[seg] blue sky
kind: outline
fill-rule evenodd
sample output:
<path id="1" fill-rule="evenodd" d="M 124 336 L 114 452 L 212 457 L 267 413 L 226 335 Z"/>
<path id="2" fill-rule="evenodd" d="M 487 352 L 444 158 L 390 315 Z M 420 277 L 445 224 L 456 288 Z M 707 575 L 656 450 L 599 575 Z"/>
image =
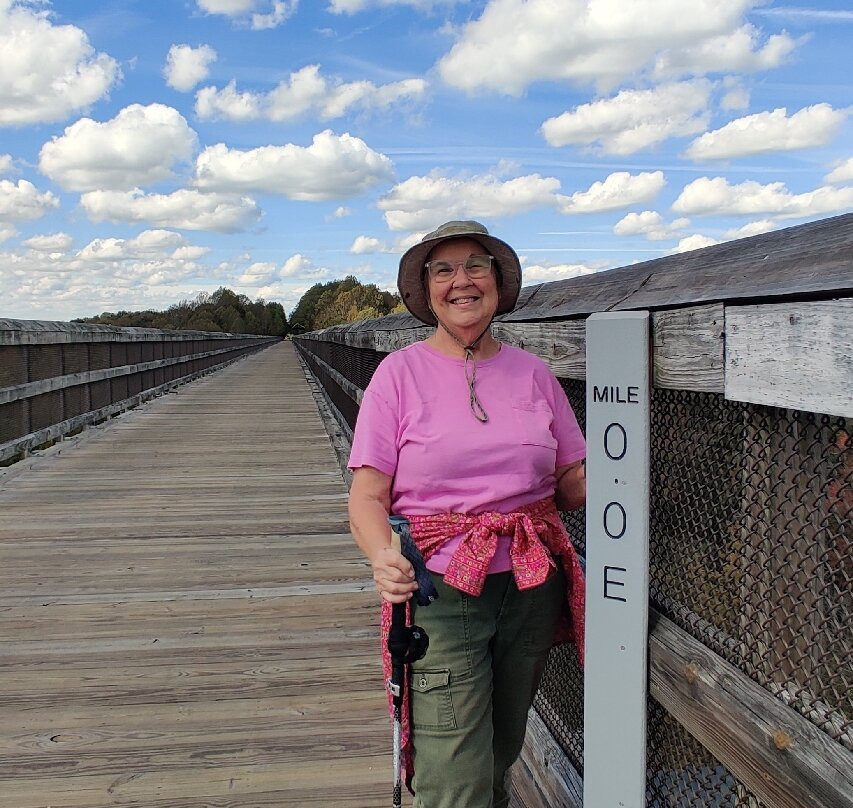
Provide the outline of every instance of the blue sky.
<path id="1" fill-rule="evenodd" d="M 158 308 L 224 285 L 250 296 L 280 301 L 289 312 L 309 286 L 348 275 L 393 289 L 399 253 L 447 218 L 476 218 L 518 249 L 527 283 L 572 277 L 853 210 L 853 141 L 851 137 L 853 4 L 835 1 L 793 5 L 742 0 L 127 0 L 0 1 L 0 317 L 65 320 L 108 310 Z"/>

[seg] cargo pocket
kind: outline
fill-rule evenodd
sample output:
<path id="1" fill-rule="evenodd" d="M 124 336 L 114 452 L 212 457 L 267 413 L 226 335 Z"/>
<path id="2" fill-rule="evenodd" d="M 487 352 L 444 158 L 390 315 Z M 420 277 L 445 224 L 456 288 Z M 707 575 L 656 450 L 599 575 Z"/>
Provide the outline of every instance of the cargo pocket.
<path id="1" fill-rule="evenodd" d="M 413 670 L 411 674 L 411 686 L 412 724 L 415 729 L 430 730 L 451 730 L 457 728 L 450 690 L 450 670 Z"/>

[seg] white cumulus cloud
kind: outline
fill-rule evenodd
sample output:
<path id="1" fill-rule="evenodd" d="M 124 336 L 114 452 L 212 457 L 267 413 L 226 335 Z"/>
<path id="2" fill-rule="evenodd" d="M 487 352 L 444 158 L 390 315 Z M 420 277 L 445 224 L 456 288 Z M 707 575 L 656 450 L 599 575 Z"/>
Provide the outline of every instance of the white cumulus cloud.
<path id="1" fill-rule="evenodd" d="M 277 27 L 293 15 L 297 9 L 299 0 L 197 0 L 197 5 L 203 12 L 226 16 L 232 19 L 236 23 L 249 26 L 254 30 L 265 30 Z"/>
<path id="2" fill-rule="evenodd" d="M 657 80 L 724 72 L 760 70 L 779 65 L 796 45 L 788 35 L 779 35 L 763 40 L 759 31 L 743 21 L 746 13 L 755 4 L 754 0 L 665 0 L 631 0 L 490 0 L 479 17 L 463 27 L 456 43 L 437 65 L 444 82 L 465 91 L 491 90 L 518 96 L 532 83 L 541 80 L 563 80 L 584 86 L 592 84 L 603 90 L 613 87 L 629 77 L 646 74 Z"/>
<path id="3" fill-rule="evenodd" d="M 800 218 L 846 210 L 853 206 L 853 187 L 840 187 L 823 186 L 811 191 L 793 195 L 781 181 L 763 185 L 752 180 L 733 185 L 724 177 L 709 178 L 703 177 L 687 184 L 672 206 L 673 211 L 689 215 L 771 215 L 781 218 Z"/>
<path id="4" fill-rule="evenodd" d="M 220 90 L 213 86 L 203 88 L 197 92 L 196 97 L 195 111 L 199 118 L 207 120 L 220 118 L 237 122 L 242 122 L 259 119 L 262 115 L 261 100 L 259 96 L 250 92 L 238 92 L 236 88 L 236 82 L 233 81 Z"/>
<path id="5" fill-rule="evenodd" d="M 613 227 L 613 233 L 620 236 L 643 235 L 650 240 L 654 241 L 671 239 L 679 236 L 690 223 L 688 218 L 679 218 L 669 223 L 665 222 L 662 216 L 656 211 L 647 210 L 639 213 L 633 212 L 626 215 Z"/>
<path id="6" fill-rule="evenodd" d="M 836 165 L 830 173 L 825 176 L 825 181 L 832 184 L 848 182 L 853 181 L 853 157 Z"/>
<path id="7" fill-rule="evenodd" d="M 73 242 L 72 235 L 62 232 L 52 234 L 38 235 L 22 241 L 23 245 L 36 252 L 55 253 L 64 253 L 69 250 Z"/>
<path id="8" fill-rule="evenodd" d="M 556 203 L 555 195 L 561 186 L 558 180 L 534 174 L 505 180 L 491 174 L 472 177 L 450 178 L 436 174 L 428 176 L 414 176 L 397 185 L 376 204 L 384 213 L 387 225 L 393 230 L 429 230 L 442 221 L 450 219 L 493 218 L 525 212 L 544 206 L 553 207 Z"/>
<path id="9" fill-rule="evenodd" d="M 374 237 L 360 235 L 355 238 L 349 250 L 351 254 L 368 254 L 388 252 L 390 248 L 382 241 Z"/>
<path id="10" fill-rule="evenodd" d="M 90 191 L 81 196 L 81 205 L 91 220 L 97 222 L 107 220 L 115 222 L 136 223 L 147 223 L 157 227 L 224 232 L 237 232 L 245 229 L 259 218 L 260 212 L 252 199 L 235 195 L 201 193 L 194 190 L 182 189 L 169 194 L 145 194 L 139 189 L 130 192 L 110 191 Z"/>
<path id="11" fill-rule="evenodd" d="M 413 78 L 378 86 L 369 81 L 344 82 L 339 79 L 322 76 L 320 66 L 315 64 L 306 66 L 290 74 L 289 79 L 281 82 L 269 93 L 240 92 L 234 80 L 221 89 L 212 86 L 199 89 L 196 98 L 196 113 L 203 119 L 224 119 L 238 122 L 259 119 L 281 122 L 295 120 L 311 114 L 325 120 L 339 118 L 353 110 L 386 110 L 398 103 L 421 97 L 429 86 L 425 80 Z"/>
<path id="12" fill-rule="evenodd" d="M 183 117 L 173 108 L 157 103 L 146 106 L 134 104 L 124 108 L 112 119 L 103 123 L 84 118 L 66 128 L 63 134 L 44 144 L 39 155 L 39 170 L 68 190 L 82 191 L 102 189 L 127 190 L 171 177 L 173 164 L 190 159 L 196 146 L 197 137 Z"/>
<path id="13" fill-rule="evenodd" d="M 566 214 L 593 213 L 620 209 L 651 200 L 662 190 L 666 182 L 662 171 L 654 171 L 633 175 L 627 172 L 613 172 L 603 181 L 594 182 L 586 191 L 576 192 L 569 197 L 565 196 L 560 197 L 559 204 L 561 211 Z"/>
<path id="14" fill-rule="evenodd" d="M 796 47 L 797 42 L 787 34 L 772 35 L 762 44 L 760 32 L 751 24 L 745 24 L 734 30 L 727 31 L 717 36 L 710 36 L 685 46 L 666 49 L 656 57 L 653 72 L 655 78 L 669 78 L 686 75 L 701 75 L 709 73 L 748 73 L 771 69 L 781 65 Z"/>
<path id="15" fill-rule="evenodd" d="M 104 96 L 121 75 L 117 62 L 107 54 L 95 52 L 83 30 L 72 25 L 53 25 L 48 12 L 4 0 L 0 5 L 0 126 L 16 126 L 61 120 L 86 108 Z"/>
<path id="16" fill-rule="evenodd" d="M 209 73 L 209 65 L 217 59 L 217 53 L 213 48 L 207 45 L 202 45 L 196 48 L 185 44 L 171 46 L 167 56 L 167 60 L 163 72 L 168 85 L 180 91 L 186 92 L 190 90 L 207 77 Z"/>
<path id="17" fill-rule="evenodd" d="M 547 282 L 583 276 L 597 272 L 601 267 L 584 264 L 524 264 L 522 271 L 522 284 Z"/>
<path id="18" fill-rule="evenodd" d="M 747 155 L 791 150 L 824 145 L 836 135 L 848 114 L 846 110 L 836 110 L 826 103 L 820 103 L 800 110 L 789 117 L 784 107 L 743 117 L 730 122 L 721 128 L 704 134 L 692 142 L 686 152 L 687 156 L 695 160 L 728 159 Z"/>
<path id="19" fill-rule="evenodd" d="M 36 220 L 42 217 L 51 210 L 59 207 L 59 201 L 51 191 L 41 192 L 29 181 L 21 179 L 16 182 L 9 180 L 0 180 L 0 221 L 5 223 Z"/>
<path id="20" fill-rule="evenodd" d="M 88 261 L 111 261 L 150 258 L 161 256 L 172 251 L 185 243 L 185 238 L 178 233 L 162 229 L 142 231 L 139 235 L 132 239 L 110 238 L 98 238 L 91 241 L 78 252 L 78 257 Z"/>
<path id="21" fill-rule="evenodd" d="M 441 5 L 452 5 L 456 3 L 465 2 L 465 0 L 329 0 L 328 10 L 332 13 L 339 14 L 354 14 L 372 8 L 399 6 L 407 6 L 421 11 L 428 12 Z"/>
<path id="22" fill-rule="evenodd" d="M 742 86 L 735 85 L 729 87 L 721 99 L 720 104 L 721 109 L 728 111 L 743 110 L 747 109 L 749 105 L 750 95 L 749 90 Z"/>
<path id="23" fill-rule="evenodd" d="M 604 153 L 626 155 L 661 142 L 671 137 L 689 135 L 704 131 L 709 119 L 708 104 L 713 84 L 707 80 L 699 79 L 694 81 L 667 84 L 648 90 L 623 90 L 613 98 L 602 99 L 581 105 L 559 116 L 546 120 L 542 126 L 542 133 L 549 144 L 557 147 L 571 144 L 582 145 L 597 145 Z"/>
<path id="24" fill-rule="evenodd" d="M 743 238 L 761 234 L 775 230 L 778 226 L 774 221 L 767 219 L 763 219 L 748 223 L 738 228 L 731 229 L 725 232 L 725 238 L 731 240 Z"/>
<path id="25" fill-rule="evenodd" d="M 207 148 L 197 157 L 195 183 L 200 189 L 233 192 L 253 191 L 275 194 L 302 201 L 317 201 L 354 196 L 392 177 L 392 164 L 387 157 L 369 148 L 365 142 L 346 133 L 339 136 L 327 130 L 314 136 L 312 144 L 306 148 L 292 144 L 261 147 L 245 151 L 230 149 L 221 143 Z"/>
<path id="26" fill-rule="evenodd" d="M 671 254 L 677 254 L 691 251 L 707 247 L 712 246 L 718 243 L 715 239 L 699 234 L 695 234 L 681 239 L 676 247 L 671 250 Z"/>
<path id="27" fill-rule="evenodd" d="M 8 173 L 11 169 L 12 165 L 12 158 L 10 154 L 0 154 L 0 174 Z"/>

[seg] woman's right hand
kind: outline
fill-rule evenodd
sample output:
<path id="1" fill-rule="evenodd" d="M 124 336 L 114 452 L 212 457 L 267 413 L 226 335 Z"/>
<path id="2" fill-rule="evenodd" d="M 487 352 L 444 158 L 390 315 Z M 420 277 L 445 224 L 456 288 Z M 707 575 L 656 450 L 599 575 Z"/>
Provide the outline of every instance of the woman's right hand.
<path id="1" fill-rule="evenodd" d="M 371 561 L 375 585 L 382 599 L 390 603 L 403 603 L 410 599 L 413 593 L 418 587 L 413 566 L 397 549 L 391 546 L 386 546 L 377 551 Z"/>

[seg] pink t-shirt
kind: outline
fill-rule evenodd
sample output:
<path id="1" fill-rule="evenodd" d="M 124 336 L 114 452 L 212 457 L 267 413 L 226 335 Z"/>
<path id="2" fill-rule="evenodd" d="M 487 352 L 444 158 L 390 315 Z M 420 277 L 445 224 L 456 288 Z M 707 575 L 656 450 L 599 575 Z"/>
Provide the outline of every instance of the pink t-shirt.
<path id="1" fill-rule="evenodd" d="M 421 341 L 388 355 L 373 374 L 360 407 L 348 466 L 352 469 L 367 465 L 393 477 L 391 492 L 391 513 L 403 515 L 426 515 L 451 512 L 476 514 L 490 510 L 505 513 L 555 494 L 555 468 L 578 461 L 585 456 L 585 442 L 566 395 L 547 365 L 539 358 L 523 350 L 505 344 L 493 358 L 477 361 L 475 389 L 490 419 L 486 424 L 477 420 L 471 410 L 463 360 L 445 356 Z M 489 573 L 510 570 L 509 537 L 501 537 Z M 461 537 L 457 537 L 431 557 L 428 568 L 442 574 Z"/>

